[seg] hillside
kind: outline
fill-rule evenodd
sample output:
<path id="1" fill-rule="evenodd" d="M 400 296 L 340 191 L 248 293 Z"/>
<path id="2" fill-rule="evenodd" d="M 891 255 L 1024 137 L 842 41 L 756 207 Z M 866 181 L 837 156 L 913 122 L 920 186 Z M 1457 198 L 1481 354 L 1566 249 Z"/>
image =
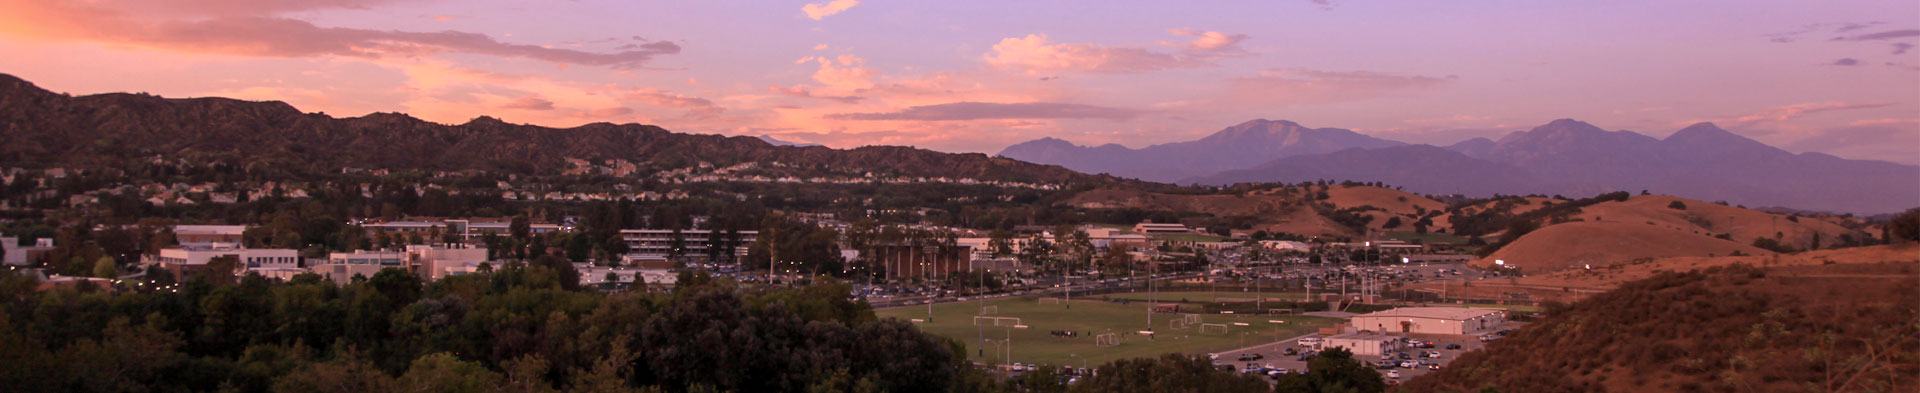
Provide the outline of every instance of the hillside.
<path id="1" fill-rule="evenodd" d="M 1364 227 L 1379 230 L 1392 217 L 1401 217 L 1400 230 L 1408 230 L 1420 212 L 1436 212 L 1445 208 L 1444 204 L 1419 195 L 1381 187 L 1346 185 L 1325 185 L 1326 199 L 1317 199 L 1320 186 L 1306 187 L 1283 186 L 1250 191 L 1235 195 L 1212 194 L 1208 195 L 1173 194 L 1121 189 L 1100 189 L 1083 192 L 1066 199 L 1061 204 L 1083 208 L 1100 209 L 1137 209 L 1154 211 L 1191 212 L 1204 213 L 1220 217 L 1247 216 L 1255 218 L 1257 222 L 1252 229 L 1308 236 L 1358 237 L 1365 234 L 1328 216 L 1327 212 L 1343 212 L 1356 216 L 1372 217 Z"/>
<path id="2" fill-rule="evenodd" d="M 1706 234 L 1729 234 L 1731 240 L 1743 244 L 1752 244 L 1754 240 L 1762 237 L 1773 238 L 1796 249 L 1816 248 L 1814 243 L 1827 247 L 1868 239 L 1876 235 L 1842 226 L 1832 217 L 1796 217 L 1664 195 L 1635 196 L 1625 202 L 1607 202 L 1585 207 L 1576 218 L 1592 221 L 1601 220 L 1635 223 L 1653 222 L 1655 226 Z"/>
<path id="3" fill-rule="evenodd" d="M 1883 392 L 1920 390 L 1920 333 L 1912 322 L 1920 317 L 1920 299 L 1912 295 L 1920 288 L 1915 262 L 1818 265 L 1759 268 L 1743 264 L 1682 273 L 1665 272 L 1562 307 L 1549 307 L 1549 317 L 1520 329 L 1482 350 L 1463 354 L 1445 369 L 1410 380 L 1401 392 L 1474 392 L 1490 387 L 1506 392 Z"/>
<path id="4" fill-rule="evenodd" d="M 1646 259 L 1589 270 L 1576 269 L 1544 274 L 1531 275 L 1517 280 L 1518 285 L 1584 288 L 1614 288 L 1624 283 L 1649 278 L 1663 272 L 1684 271 L 1742 264 L 1764 267 L 1809 266 L 1836 264 L 1870 264 L 1890 262 L 1920 264 L 1920 244 L 1912 243 L 1819 250 L 1787 254 L 1744 256 L 1687 257 L 1670 257 Z"/>
<path id="5" fill-rule="evenodd" d="M 1375 138 L 1344 129 L 1332 128 L 1309 128 L 1290 121 L 1258 119 L 1231 126 L 1198 140 L 1162 144 L 1135 149 L 1113 144 L 1098 146 L 1079 146 L 1065 140 L 1046 138 L 1016 144 L 1003 149 L 998 156 L 1038 163 L 1060 165 L 1086 173 L 1104 173 L 1153 181 L 1172 182 L 1226 170 L 1245 168 L 1282 157 L 1327 153 L 1353 148 L 1371 148 L 1403 145 L 1399 142 Z"/>
<path id="6" fill-rule="evenodd" d="M 1628 262 L 1635 259 L 1682 256 L 1704 256 L 1727 255 L 1738 252 L 1750 255 L 1768 255 L 1772 252 L 1748 245 L 1667 227 L 1636 222 L 1621 222 L 1608 220 L 1600 222 L 1579 222 L 1551 225 L 1531 232 L 1475 263 L 1482 266 L 1491 265 L 1497 260 L 1503 260 L 1510 266 L 1516 266 L 1528 273 L 1541 273 L 1581 268 L 1585 265 L 1602 266 Z"/>
<path id="7" fill-rule="evenodd" d="M 378 113 L 356 118 L 335 118 L 319 113 L 308 114 L 282 102 L 255 102 L 218 98 L 170 99 L 141 94 L 105 94 L 75 97 L 45 91 L 23 80 L 0 73 L 0 164 L 35 167 L 104 167 L 157 157 L 221 163 L 234 167 L 308 174 L 337 172 L 342 168 L 367 168 L 435 170 L 485 170 L 519 174 L 554 174 L 569 168 L 568 158 L 599 162 L 618 159 L 667 168 L 689 167 L 701 161 L 723 166 L 742 162 L 778 162 L 840 173 L 959 178 L 1037 183 L 1141 184 L 1109 177 L 1085 175 L 1063 168 L 977 154 L 950 154 L 906 147 L 873 146 L 844 150 L 816 147 L 776 146 L 758 138 L 674 133 L 651 125 L 594 123 L 566 129 L 510 124 L 485 116 L 457 126 L 431 123 L 401 114 Z"/>

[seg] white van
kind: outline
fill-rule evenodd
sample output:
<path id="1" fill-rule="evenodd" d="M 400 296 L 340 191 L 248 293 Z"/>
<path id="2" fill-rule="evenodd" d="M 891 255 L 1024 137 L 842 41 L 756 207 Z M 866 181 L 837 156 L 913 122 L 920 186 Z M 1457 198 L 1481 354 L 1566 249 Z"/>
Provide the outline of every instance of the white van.
<path id="1" fill-rule="evenodd" d="M 1304 347 L 1317 348 L 1322 343 L 1322 339 L 1317 337 L 1305 337 L 1307 338 L 1302 338 L 1297 341 L 1297 345 Z"/>

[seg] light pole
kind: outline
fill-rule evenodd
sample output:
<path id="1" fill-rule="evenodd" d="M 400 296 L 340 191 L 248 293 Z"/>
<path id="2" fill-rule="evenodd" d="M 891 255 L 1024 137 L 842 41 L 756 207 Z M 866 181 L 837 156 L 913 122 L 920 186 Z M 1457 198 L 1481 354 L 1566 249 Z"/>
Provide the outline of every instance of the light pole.
<path id="1" fill-rule="evenodd" d="M 984 286 L 984 279 L 985 275 L 975 270 L 974 274 L 979 275 L 979 286 L 980 290 L 976 292 L 976 297 L 979 297 L 979 310 L 976 316 L 984 316 L 985 305 Z M 979 349 L 977 356 L 984 357 L 984 325 L 980 324 L 977 317 L 975 323 L 978 329 L 979 339 L 981 343 Z"/>

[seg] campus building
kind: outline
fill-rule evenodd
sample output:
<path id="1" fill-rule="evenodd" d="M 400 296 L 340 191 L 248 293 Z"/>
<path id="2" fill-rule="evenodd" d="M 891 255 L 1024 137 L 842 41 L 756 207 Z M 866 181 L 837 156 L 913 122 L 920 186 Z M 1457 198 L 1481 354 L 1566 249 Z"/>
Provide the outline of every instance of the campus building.
<path id="1" fill-rule="evenodd" d="M 1191 233 L 1191 229 L 1182 224 L 1172 223 L 1160 223 L 1144 222 L 1136 225 L 1132 231 L 1141 234 L 1176 234 Z"/>
<path id="2" fill-rule="evenodd" d="M 196 246 L 210 246 L 216 243 L 222 243 L 233 244 L 242 243 L 247 226 L 241 225 L 175 225 L 172 229 L 176 242 L 183 245 Z"/>
<path id="3" fill-rule="evenodd" d="M 405 235 L 417 233 L 424 237 L 451 234 L 457 235 L 464 242 L 473 242 L 488 234 L 503 236 L 510 235 L 511 219 L 503 218 L 470 218 L 462 219 L 375 222 L 361 224 L 362 228 L 372 231 L 384 232 L 390 235 Z M 538 235 L 564 230 L 562 226 L 554 224 L 533 223 L 529 225 L 529 234 Z M 439 239 L 425 239 L 432 243 Z"/>
<path id="4" fill-rule="evenodd" d="M 1328 337 L 1324 340 L 1322 349 L 1328 349 L 1336 347 L 1345 348 L 1356 356 L 1375 356 L 1401 351 L 1403 342 L 1396 337 L 1377 334 L 1345 334 Z"/>
<path id="5" fill-rule="evenodd" d="M 1495 328 L 1506 322 L 1504 311 L 1496 309 L 1452 307 L 1404 307 L 1356 316 L 1351 319 L 1352 326 L 1359 329 L 1381 333 L 1410 333 L 1464 335 L 1480 334 Z"/>
<path id="6" fill-rule="evenodd" d="M 355 276 L 371 278 L 382 270 L 388 268 L 393 268 L 411 271 L 411 267 L 404 253 L 387 251 L 373 251 L 357 250 L 350 253 L 330 253 L 328 259 L 309 268 L 310 271 L 338 284 L 349 284 Z"/>
<path id="7" fill-rule="evenodd" d="M 237 247 L 231 244 L 217 243 L 212 245 L 190 245 L 177 248 L 162 249 L 155 255 L 146 257 L 141 264 L 150 267 L 161 267 L 172 273 L 176 279 L 184 279 L 187 275 L 208 270 L 209 264 L 214 258 L 225 257 L 233 257 L 237 263 L 232 275 L 244 275 L 250 271 L 269 277 L 286 278 L 298 272 L 288 273 L 299 269 L 301 261 L 298 250 L 288 249 L 250 249 Z"/>
<path id="8" fill-rule="evenodd" d="M 721 244 L 708 244 L 713 234 L 707 230 L 679 230 L 677 234 L 675 230 L 667 229 L 629 229 L 620 231 L 621 238 L 627 245 L 628 253 L 627 259 L 631 261 L 664 261 L 674 254 L 674 247 L 678 238 L 679 256 L 688 262 L 697 263 L 709 262 L 709 247 L 726 247 L 731 244 L 730 254 L 738 258 L 745 257 L 747 250 L 747 246 L 757 240 L 758 231 L 720 232 Z M 729 252 L 723 249 L 723 255 Z"/>

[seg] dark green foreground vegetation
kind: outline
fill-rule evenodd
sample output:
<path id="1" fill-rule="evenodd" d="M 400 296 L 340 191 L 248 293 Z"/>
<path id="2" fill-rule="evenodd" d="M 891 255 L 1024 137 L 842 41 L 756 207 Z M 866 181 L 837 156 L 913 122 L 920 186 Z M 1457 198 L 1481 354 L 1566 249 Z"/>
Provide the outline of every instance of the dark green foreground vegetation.
<path id="1" fill-rule="evenodd" d="M 931 392 L 1070 391 L 1061 381 L 1039 372 L 1005 382 L 971 366 L 956 354 L 957 344 L 923 333 L 904 321 L 876 319 L 866 303 L 846 300 L 846 285 L 828 282 L 795 289 L 755 290 L 728 281 L 687 274 L 672 292 L 611 294 L 565 289 L 562 276 L 544 266 L 515 264 L 486 273 L 453 277 L 429 284 L 396 270 L 342 286 L 308 275 L 282 284 L 252 276 L 227 282 L 196 278 L 167 290 L 123 288 L 117 294 L 99 289 L 36 291 L 32 278 L 0 270 L 0 390 L 12 392 L 385 392 L 631 392 Z M 1127 360 L 1100 366 L 1101 376 L 1082 379 L 1071 391 L 1265 392 L 1269 384 L 1254 377 L 1211 369 L 1204 359 L 1176 356 Z"/>

